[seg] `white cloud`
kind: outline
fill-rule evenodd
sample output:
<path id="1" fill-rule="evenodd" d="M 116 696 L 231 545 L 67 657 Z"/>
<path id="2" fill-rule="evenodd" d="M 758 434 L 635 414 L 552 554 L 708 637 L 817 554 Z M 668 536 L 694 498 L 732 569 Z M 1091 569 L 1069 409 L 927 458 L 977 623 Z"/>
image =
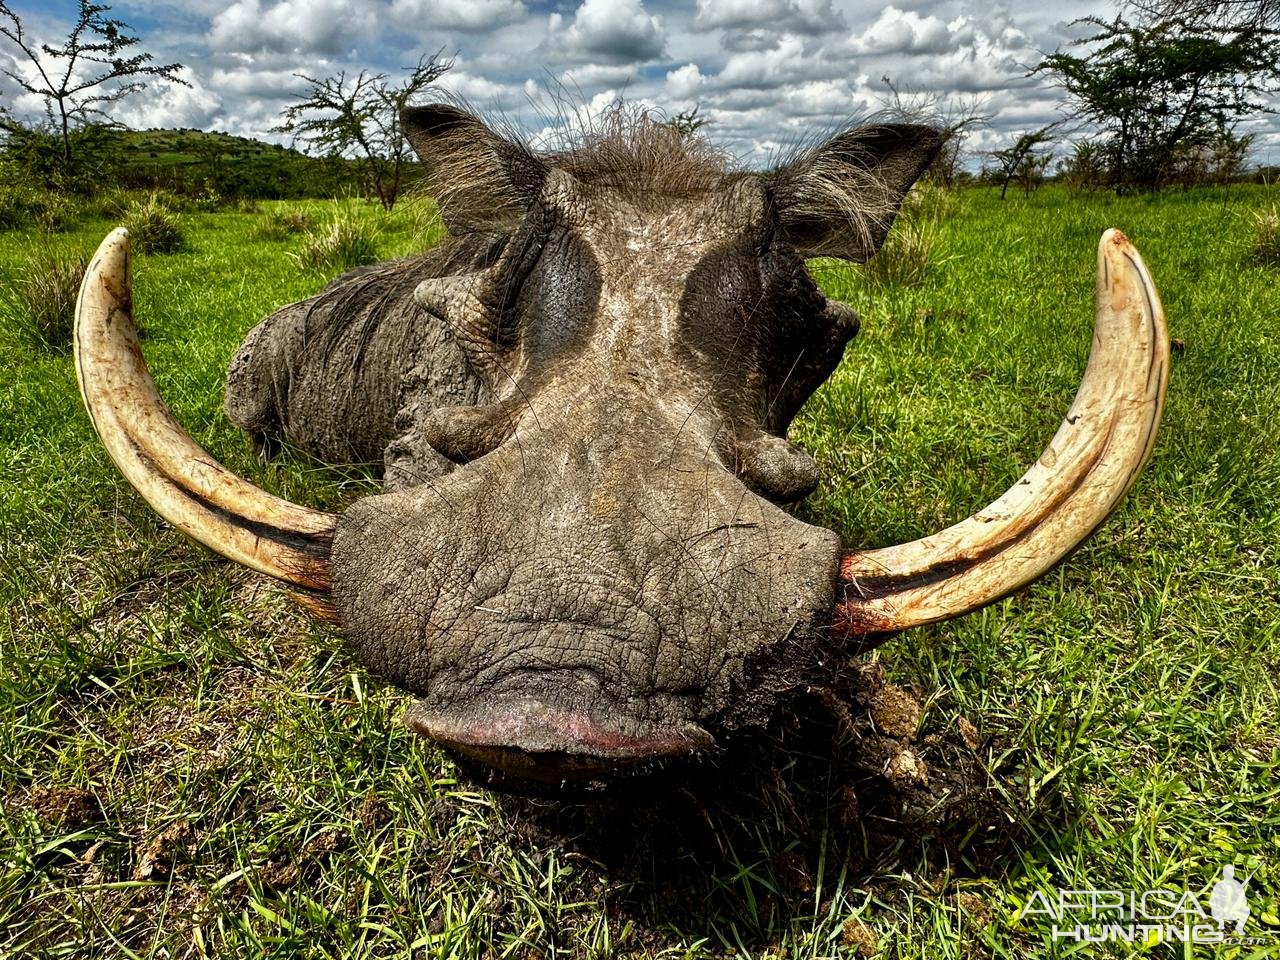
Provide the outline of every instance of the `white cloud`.
<path id="1" fill-rule="evenodd" d="M 721 39 L 721 47 L 727 51 L 736 52 L 762 51 L 776 48 L 783 34 L 777 32 L 758 29 L 747 30 L 741 29 L 731 29 L 723 32 Z"/>
<path id="2" fill-rule="evenodd" d="M 666 33 L 659 18 L 648 14 L 641 0 L 583 0 L 566 27 L 563 16 L 554 12 L 548 19 L 549 46 L 551 51 L 589 62 L 613 64 L 646 62 L 663 57 L 666 45 Z"/>
<path id="3" fill-rule="evenodd" d="M 464 32 L 485 31 L 521 21 L 528 15 L 522 0 L 393 0 L 391 7 L 392 17 L 404 26 L 459 30 Z"/>
<path id="4" fill-rule="evenodd" d="M 18 83 L 5 73 L 0 73 L 0 103 L 4 103 L 19 116 L 44 117 L 44 100 L 37 95 L 27 93 Z M 38 70 L 28 60 L 15 58 L 6 50 L 0 47 L 0 70 L 10 71 L 32 85 L 39 85 L 41 81 Z"/>
<path id="5" fill-rule="evenodd" d="M 140 47 L 161 61 L 191 63 L 193 89 L 160 85 L 111 109 L 128 124 L 202 126 L 271 139 L 282 109 L 301 88 L 294 72 L 323 76 L 366 69 L 397 76 L 423 52 L 458 53 L 457 63 L 438 84 L 477 109 L 550 137 L 560 131 L 548 89 L 581 101 L 580 112 L 588 117 L 618 96 L 650 103 L 670 113 L 697 107 L 711 122 L 703 131 L 726 148 L 756 163 L 766 162 L 769 152 L 883 104 L 887 90 L 879 80 L 886 74 L 904 91 L 936 95 L 942 109 L 968 93 L 983 94 L 996 119 L 973 140 L 974 150 L 1004 146 L 1017 131 L 1040 126 L 1057 115 L 1060 93 L 1025 73 L 1041 56 L 1073 35 L 1067 24 L 1081 14 L 1104 12 L 1107 0 L 1067 0 L 1010 7 L 1007 0 L 890 0 L 872 5 L 845 0 L 592 0 L 554 0 L 561 13 L 546 15 L 547 3 L 510 0 L 130 0 L 124 19 L 148 17 Z M 1280 163 L 1280 120 L 1265 114 L 1247 125 L 1261 134 L 1256 157 Z M 38 40 L 58 40 L 69 24 L 43 9 L 29 14 L 28 25 Z M 0 101 L 32 119 L 43 119 L 42 102 L 0 83 Z M 0 65 L 8 62 L 0 42 Z"/>
<path id="6" fill-rule="evenodd" d="M 9 76 L 9 72 L 18 73 L 19 67 L 18 61 L 6 50 L 0 49 L 0 100 L 10 101 L 18 95 L 21 89 Z"/>
<path id="7" fill-rule="evenodd" d="M 435 84 L 435 88 L 445 91 L 469 104 L 478 111 L 493 111 L 507 113 L 525 105 L 528 100 L 527 88 L 521 83 L 505 83 L 492 80 L 484 76 L 470 71 L 466 63 L 459 63 Z"/>
<path id="8" fill-rule="evenodd" d="M 843 16 L 833 8 L 831 0 L 698 0 L 694 28 L 703 31 L 726 29 L 750 30 L 759 27 L 771 32 L 786 31 L 807 34 L 835 33 L 845 26 Z"/>
<path id="9" fill-rule="evenodd" d="M 843 117 L 866 111 L 869 105 L 866 96 L 856 91 L 850 81 L 843 79 L 806 82 L 785 91 L 781 100 L 789 116 L 803 115 L 818 118 Z"/>
<path id="10" fill-rule="evenodd" d="M 631 64 L 584 64 L 569 69 L 561 75 L 560 81 L 567 90 L 588 94 L 609 87 L 628 89 L 636 79 L 636 67 Z"/>
<path id="11" fill-rule="evenodd" d="M 799 37 L 786 36 L 772 49 L 731 54 L 720 72 L 712 78 L 711 85 L 719 89 L 739 88 L 758 89 L 776 89 L 792 83 L 850 75 L 855 72 L 855 62 L 847 56 L 831 55 L 820 47 L 811 46 Z"/>
<path id="12" fill-rule="evenodd" d="M 678 100 L 686 100 L 697 96 L 706 82 L 696 63 L 688 63 L 666 74 L 664 89 L 667 95 Z"/>
<path id="13" fill-rule="evenodd" d="M 192 86 L 165 83 L 149 85 L 146 90 L 121 102 L 113 112 L 115 119 L 130 127 L 139 129 L 188 127 L 203 128 L 210 126 L 219 115 L 223 100 L 212 90 L 207 88 L 189 68 L 184 68 L 178 75 Z"/>
<path id="14" fill-rule="evenodd" d="M 912 75 L 916 84 L 931 89 L 971 92 L 1000 91 L 1043 86 L 1039 79 L 1027 77 L 1027 73 L 1039 58 L 1039 53 L 1032 39 L 1015 26 L 1006 14 L 983 20 L 967 17 L 956 18 L 946 26 L 953 39 L 950 51 L 918 58 Z"/>
<path id="15" fill-rule="evenodd" d="M 211 23 L 209 41 L 214 50 L 237 53 L 252 53 L 257 51 L 315 53 L 335 56 L 349 54 L 373 33 L 377 25 L 375 11 L 361 0 L 284 0 L 263 7 L 260 0 L 238 0 L 214 17 Z"/>
<path id="16" fill-rule="evenodd" d="M 303 93 L 307 87 L 307 82 L 290 69 L 282 70 L 259 68 L 252 64 L 238 66 L 228 69 L 220 68 L 214 70 L 210 78 L 210 87 L 223 95 L 234 94 L 248 97 L 265 98 L 277 97 L 283 94 Z"/>
<path id="17" fill-rule="evenodd" d="M 874 23 L 851 42 L 850 48 L 854 53 L 871 54 L 900 53 L 939 53 L 953 48 L 959 32 L 953 33 L 943 21 L 934 16 L 922 16 L 914 11 L 903 11 L 891 4 L 883 9 Z"/>

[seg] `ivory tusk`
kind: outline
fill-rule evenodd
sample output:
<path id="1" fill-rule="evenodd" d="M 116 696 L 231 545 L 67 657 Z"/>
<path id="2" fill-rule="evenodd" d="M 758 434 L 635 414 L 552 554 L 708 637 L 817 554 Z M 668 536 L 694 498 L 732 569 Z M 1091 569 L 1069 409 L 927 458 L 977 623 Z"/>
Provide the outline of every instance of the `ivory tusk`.
<path id="1" fill-rule="evenodd" d="M 1160 421 L 1169 371 L 1169 340 L 1159 296 L 1141 256 L 1121 231 L 1108 229 L 1098 244 L 1096 318 L 1091 355 L 1075 401 L 1051 443 L 1021 479 L 990 506 L 941 532 L 907 544 L 845 554 L 841 564 L 843 598 L 837 605 L 834 632 L 844 636 L 887 634 L 960 616 L 1000 599 L 1041 577 L 1075 550 L 1117 507 L 1149 459 Z"/>
<path id="2" fill-rule="evenodd" d="M 132 316 L 128 232 L 118 228 L 104 239 L 87 270 L 77 303 L 74 338 L 76 374 L 85 405 L 99 438 L 124 477 L 163 518 L 202 544 L 225 557 L 316 595 L 329 591 L 329 552 L 337 517 L 277 498 L 228 471 L 193 441 L 177 423 L 159 395 L 142 357 Z"/>

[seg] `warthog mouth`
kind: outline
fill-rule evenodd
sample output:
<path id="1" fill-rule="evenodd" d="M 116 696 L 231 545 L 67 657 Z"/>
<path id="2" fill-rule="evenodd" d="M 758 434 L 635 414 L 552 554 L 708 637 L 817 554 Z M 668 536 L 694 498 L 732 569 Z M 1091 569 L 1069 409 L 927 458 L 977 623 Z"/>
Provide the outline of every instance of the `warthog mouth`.
<path id="1" fill-rule="evenodd" d="M 1075 549 L 1119 504 L 1150 456 L 1163 405 L 1170 347 L 1158 295 L 1138 253 L 1123 234 L 1111 229 L 1100 240 L 1097 263 L 1097 314 L 1093 347 L 1079 392 L 1058 432 L 1033 467 L 999 499 L 956 525 L 913 543 L 845 552 L 833 570 L 815 567 L 807 575 L 827 578 L 827 636 L 845 652 L 856 652 L 907 628 L 960 616 L 1006 596 L 1045 574 Z M 340 546 L 349 520 L 277 499 L 225 469 L 185 433 L 160 399 L 142 357 L 131 313 L 128 234 L 117 229 L 102 242 L 87 272 L 78 301 L 74 355 L 81 392 L 96 431 L 122 474 L 162 517 L 215 552 L 286 583 L 319 617 L 341 624 L 345 619 L 340 578 L 335 576 L 335 535 Z M 557 697 L 513 690 L 509 696 L 439 704 L 428 697 L 408 711 L 409 727 L 471 758 L 519 775 L 545 779 L 596 776 L 621 766 L 696 752 L 713 742 L 695 717 L 665 722 L 614 709 L 594 708 L 590 698 Z"/>
<path id="2" fill-rule="evenodd" d="M 713 744 L 712 736 L 695 723 L 664 727 L 653 723 L 621 722 L 617 716 L 583 709 L 573 710 L 549 706 L 531 697 L 519 700 L 476 704 L 461 711 L 454 706 L 443 714 L 420 701 L 409 708 L 405 719 L 409 728 L 467 757 L 517 777 L 549 781 L 589 778 L 640 763 L 684 756 Z"/>

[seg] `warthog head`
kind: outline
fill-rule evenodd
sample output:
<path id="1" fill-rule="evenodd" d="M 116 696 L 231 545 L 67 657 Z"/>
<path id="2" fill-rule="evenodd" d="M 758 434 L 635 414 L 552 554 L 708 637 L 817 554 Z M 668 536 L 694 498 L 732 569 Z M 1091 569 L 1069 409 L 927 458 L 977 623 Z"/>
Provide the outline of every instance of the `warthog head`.
<path id="1" fill-rule="evenodd" d="M 729 171 L 711 152 L 652 123 L 596 139 L 580 150 L 539 156 L 451 106 L 407 110 L 405 128 L 430 171 L 454 251 L 435 268 L 393 265 L 376 275 L 413 293 L 388 308 L 433 324 L 473 378 L 466 403 L 430 403 L 407 422 L 389 451 L 416 450 L 382 493 L 329 515 L 275 499 L 219 466 L 174 423 L 153 389 L 132 330 L 124 231 L 104 240 L 84 283 L 77 322 L 76 359 L 84 399 L 105 446 L 131 483 L 167 519 L 217 552 L 285 581 L 344 632 L 363 663 L 421 698 L 407 713 L 410 726 L 469 757 L 520 775 L 547 778 L 594 776 L 638 762 L 705 750 L 731 730 L 764 720 L 782 694 L 819 676 L 834 652 L 857 651 L 903 629 L 960 615 L 1006 595 L 1047 572 L 1097 527 L 1127 491 L 1150 453 L 1163 399 L 1168 349 L 1159 302 L 1137 252 L 1114 230 L 1100 244 L 1095 348 L 1074 406 L 1044 455 L 1005 496 L 958 525 L 914 543 L 861 551 L 783 511 L 814 489 L 815 461 L 785 438 L 792 416 L 839 362 L 859 323 L 851 308 L 826 298 L 804 268 L 808 256 L 867 260 L 882 244 L 904 195 L 938 149 L 938 134 L 928 127 L 892 123 L 847 130 L 768 174 Z M 405 368 L 377 369 L 375 344 L 358 376 L 401 383 Z M 360 411 L 327 414 L 360 423 Z"/>

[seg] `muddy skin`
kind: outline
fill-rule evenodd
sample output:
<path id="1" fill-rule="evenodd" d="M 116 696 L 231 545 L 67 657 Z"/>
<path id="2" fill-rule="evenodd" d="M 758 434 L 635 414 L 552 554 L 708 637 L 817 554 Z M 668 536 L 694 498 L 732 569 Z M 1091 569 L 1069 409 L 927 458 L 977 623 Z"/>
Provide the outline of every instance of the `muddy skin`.
<path id="1" fill-rule="evenodd" d="M 432 409 L 443 404 L 475 404 L 489 397 L 485 384 L 472 373 L 447 329 L 412 300 L 413 289 L 424 279 L 477 268 L 493 255 L 483 236 L 447 244 L 426 253 L 353 271 L 335 280 L 314 298 L 284 307 L 256 326 L 246 337 L 228 369 L 225 405 L 229 417 L 259 443 L 286 438 L 318 459 L 335 464 L 380 464 L 392 475 L 394 459 L 384 455 L 397 433 L 397 415 L 413 418 L 417 402 L 426 400 Z"/>
<path id="2" fill-rule="evenodd" d="M 382 467 L 386 492 L 354 502 L 341 517 L 332 550 L 333 596 L 345 636 L 367 667 L 420 698 L 406 716 L 410 727 L 477 763 L 530 779 L 596 778 L 624 768 L 714 749 L 728 734 L 767 724 L 782 696 L 812 681 L 827 657 L 840 538 L 784 512 L 818 482 L 812 458 L 786 440 L 786 428 L 802 404 L 838 364 L 859 323 L 852 309 L 824 298 L 806 271 L 803 258 L 824 253 L 865 260 L 883 240 L 901 198 L 937 150 L 936 131 L 907 125 L 847 132 L 771 176 L 728 172 L 715 156 L 651 122 L 621 129 L 578 152 L 538 158 L 452 107 L 407 110 L 409 137 L 431 171 L 451 238 L 435 251 L 345 275 L 313 299 L 277 311 L 251 332 L 230 366 L 226 406 L 231 418 L 260 442 L 282 437 L 326 462 L 371 462 Z M 831 200 L 831 153 L 868 183 L 865 210 Z"/>

